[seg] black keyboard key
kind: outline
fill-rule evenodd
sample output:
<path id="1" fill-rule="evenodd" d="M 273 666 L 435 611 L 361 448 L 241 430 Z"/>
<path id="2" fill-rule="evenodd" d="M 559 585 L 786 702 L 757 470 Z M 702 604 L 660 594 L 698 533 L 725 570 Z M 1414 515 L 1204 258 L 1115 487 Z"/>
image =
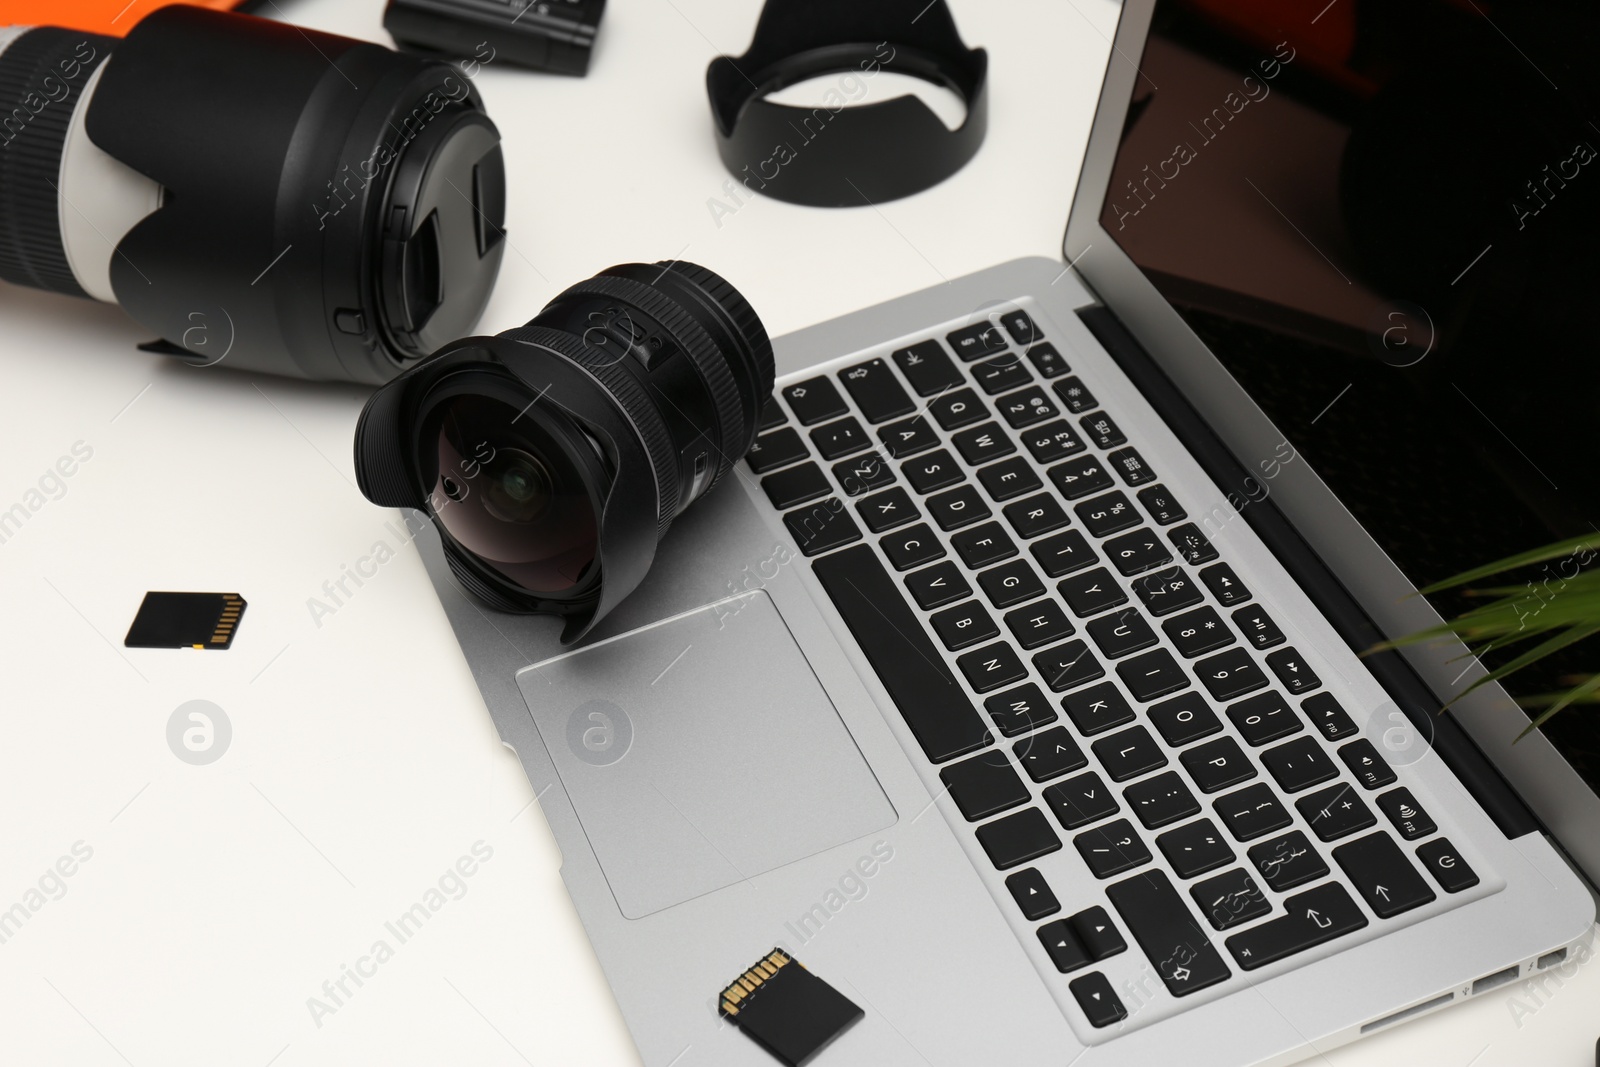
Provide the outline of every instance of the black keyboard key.
<path id="1" fill-rule="evenodd" d="M 1075 932 L 1066 918 L 1042 925 L 1037 932 L 1039 938 L 1052 962 L 1061 973 L 1069 973 L 1087 966 L 1090 961 L 1086 950 L 1079 942 Z"/>
<path id="2" fill-rule="evenodd" d="M 927 525 L 920 523 L 914 526 L 897 531 L 881 538 L 880 543 L 895 568 L 902 571 L 938 559 L 946 553 L 937 537 Z"/>
<path id="3" fill-rule="evenodd" d="M 762 474 L 808 457 L 808 450 L 796 431 L 789 426 L 758 436 L 746 458 L 752 472 Z"/>
<path id="4" fill-rule="evenodd" d="M 1046 343 L 1031 346 L 1027 351 L 1028 360 L 1043 379 L 1053 379 L 1069 372 L 1071 368 L 1053 344 Z"/>
<path id="5" fill-rule="evenodd" d="M 1252 970 L 1365 927 L 1369 923 L 1343 886 L 1335 882 L 1322 885 L 1285 900 L 1287 914 L 1228 938 L 1226 944 L 1241 968 Z"/>
<path id="6" fill-rule="evenodd" d="M 1294 648 L 1288 647 L 1269 653 L 1266 657 L 1267 664 L 1287 691 L 1292 695 L 1299 695 L 1321 686 L 1320 680 Z"/>
<path id="7" fill-rule="evenodd" d="M 1301 831 L 1296 830 L 1253 846 L 1248 851 L 1249 859 L 1272 889 L 1282 892 L 1319 879 L 1329 873 L 1329 868 L 1314 847 Z"/>
<path id="8" fill-rule="evenodd" d="M 1061 848 L 1061 841 L 1039 808 L 1030 807 L 979 827 L 976 831 L 977 839 L 996 867 L 1003 870 L 1023 864 Z"/>
<path id="9" fill-rule="evenodd" d="M 798 421 L 806 427 L 848 414 L 848 407 L 828 377 L 818 376 L 784 388 L 781 393 Z"/>
<path id="10" fill-rule="evenodd" d="M 1018 550 L 1010 535 L 997 523 L 990 522 L 979 526 L 966 528 L 952 535 L 950 541 L 966 566 L 973 569 L 981 568 L 1015 555 Z"/>
<path id="11" fill-rule="evenodd" d="M 1212 594 L 1223 607 L 1230 607 L 1249 599 L 1251 594 L 1227 563 L 1221 563 L 1202 569 L 1198 574 Z"/>
<path id="12" fill-rule="evenodd" d="M 774 397 L 769 396 L 763 403 L 759 416 L 757 429 L 762 432 L 781 426 L 787 421 L 787 416 Z"/>
<path id="13" fill-rule="evenodd" d="M 1235 638 L 1215 610 L 1207 606 L 1168 620 L 1161 627 L 1184 658 L 1193 658 L 1226 646 L 1234 642 Z"/>
<path id="14" fill-rule="evenodd" d="M 1130 487 L 1137 487 L 1146 485 L 1156 480 L 1156 475 L 1133 447 L 1127 447 L 1112 452 L 1107 456 L 1108 464 L 1122 479 Z"/>
<path id="15" fill-rule="evenodd" d="M 1260 604 L 1250 604 L 1233 612 L 1231 617 L 1235 625 L 1248 643 L 1258 650 L 1266 650 L 1284 642 L 1285 636 Z"/>
<path id="16" fill-rule="evenodd" d="M 1026 540 L 1045 534 L 1068 524 L 1070 520 L 1061 505 L 1046 492 L 1006 505 L 1002 512 L 1020 537 Z"/>
<path id="17" fill-rule="evenodd" d="M 1138 524 L 1141 517 L 1124 495 L 1118 490 L 1077 505 L 1074 509 L 1088 532 L 1098 538 L 1103 538 Z"/>
<path id="18" fill-rule="evenodd" d="M 835 497 L 786 513 L 783 518 L 787 528 L 804 555 L 812 556 L 838 548 L 860 539 L 861 532 L 841 501 Z"/>
<path id="19" fill-rule="evenodd" d="M 930 621 L 945 646 L 952 651 L 957 651 L 999 636 L 999 629 L 982 605 L 976 599 L 931 615 Z"/>
<path id="20" fill-rule="evenodd" d="M 879 453 L 872 452 L 837 463 L 832 468 L 833 476 L 848 496 L 854 496 L 893 484 L 895 477 L 893 470 Z"/>
<path id="21" fill-rule="evenodd" d="M 1060 413 L 1041 388 L 1036 386 L 1012 393 L 996 401 L 996 409 L 1012 428 L 1021 429 L 1057 417 Z"/>
<path id="22" fill-rule="evenodd" d="M 1270 690 L 1229 706 L 1226 713 L 1247 743 L 1256 747 L 1295 733 L 1304 728 L 1303 722 L 1280 694 Z"/>
<path id="23" fill-rule="evenodd" d="M 1308 698 L 1301 703 L 1302 710 L 1326 740 L 1338 740 L 1356 733 L 1358 728 L 1332 694 L 1324 692 Z"/>
<path id="24" fill-rule="evenodd" d="M 1446 892 L 1453 894 L 1479 884 L 1479 878 L 1447 838 L 1438 838 L 1417 848 L 1417 856 L 1423 865 Z"/>
<path id="25" fill-rule="evenodd" d="M 1104 546 L 1106 556 L 1122 575 L 1129 576 L 1171 563 L 1172 558 L 1157 534 L 1147 528 L 1107 540 Z"/>
<path id="26" fill-rule="evenodd" d="M 894 351 L 891 357 L 918 395 L 925 397 L 935 395 L 963 384 L 964 378 L 937 340 L 930 339 L 915 345 Z"/>
<path id="27" fill-rule="evenodd" d="M 1316 835 L 1323 841 L 1332 841 L 1375 825 L 1376 818 L 1364 802 L 1360 794 L 1350 784 L 1341 782 L 1309 795 L 1296 802 L 1297 809 Z"/>
<path id="28" fill-rule="evenodd" d="M 950 796 L 967 821 L 975 822 L 1030 801 L 1032 795 L 1002 750 L 992 749 L 945 767 L 939 774 Z"/>
<path id="29" fill-rule="evenodd" d="M 879 357 L 840 372 L 839 377 L 867 420 L 873 424 L 912 413 L 916 407 L 894 376 L 887 363 Z"/>
<path id="30" fill-rule="evenodd" d="M 1178 748 L 1222 730 L 1221 722 L 1199 694 L 1193 690 L 1152 705 L 1147 712 L 1149 719 L 1170 747 Z"/>
<path id="31" fill-rule="evenodd" d="M 1037 685 L 1029 683 L 986 698 L 984 703 L 985 709 L 1003 736 L 1011 737 L 1039 728 L 1055 721 L 1057 717 L 1053 704 L 1047 699 Z M 1019 750 L 1019 759 L 1024 758 Z"/>
<path id="32" fill-rule="evenodd" d="M 1198 587 L 1181 568 L 1176 567 L 1140 576 L 1131 583 L 1137 595 L 1151 614 L 1160 617 L 1201 602 L 1204 596 Z"/>
<path id="33" fill-rule="evenodd" d="M 1027 384 L 1032 381 L 1032 374 L 1016 355 L 1008 354 L 973 367 L 972 372 L 975 381 L 988 395 L 993 396 Z"/>
<path id="34" fill-rule="evenodd" d="M 1070 608 L 1080 617 L 1087 617 L 1126 602 L 1128 597 L 1110 573 L 1103 568 L 1095 569 L 1068 577 L 1058 584 L 1058 589 Z"/>
<path id="35" fill-rule="evenodd" d="M 856 507 L 868 529 L 875 534 L 915 520 L 920 517 L 915 504 L 903 488 L 895 487 L 857 501 Z"/>
<path id="36" fill-rule="evenodd" d="M 926 498 L 925 505 L 931 518 L 944 530 L 949 531 L 990 517 L 992 512 L 975 487 L 969 484 L 964 484 Z"/>
<path id="37" fill-rule="evenodd" d="M 947 340 L 952 350 L 964 361 L 969 361 L 1004 350 L 1008 344 L 998 328 L 985 321 L 956 330 L 947 335 Z"/>
<path id="38" fill-rule="evenodd" d="M 1177 772 L 1168 771 L 1127 787 L 1124 791 L 1124 799 L 1133 813 L 1147 829 L 1154 829 L 1180 821 L 1200 812 L 1200 805 Z"/>
<path id="39" fill-rule="evenodd" d="M 1231 972 L 1165 873 L 1159 870 L 1149 870 L 1107 887 L 1107 895 L 1171 994 L 1180 997 L 1226 980 Z"/>
<path id="40" fill-rule="evenodd" d="M 1165 526 L 1182 520 L 1187 517 L 1186 513 L 1178 503 L 1173 495 L 1163 485 L 1154 485 L 1141 490 L 1137 495 L 1140 502 L 1158 525 Z"/>
<path id="41" fill-rule="evenodd" d="M 927 410 L 944 429 L 952 431 L 983 421 L 988 417 L 988 411 L 975 392 L 969 388 L 962 388 L 942 395 L 928 402 Z"/>
<path id="42" fill-rule="evenodd" d="M 983 693 L 1021 681 L 1027 676 L 1026 670 L 1015 652 L 1008 643 L 997 642 L 964 654 L 956 659 L 957 665 L 976 692 Z"/>
<path id="43" fill-rule="evenodd" d="M 1167 756 L 1144 726 L 1136 726 L 1104 738 L 1094 743 L 1092 749 L 1113 781 L 1126 781 L 1160 768 L 1168 763 Z"/>
<path id="44" fill-rule="evenodd" d="M 762 487 L 775 508 L 783 510 L 831 493 L 831 487 L 820 469 L 813 463 L 805 463 L 770 474 L 762 480 Z"/>
<path id="45" fill-rule="evenodd" d="M 1247 652 L 1240 648 L 1235 648 L 1195 663 L 1195 672 L 1216 701 L 1228 701 L 1269 684 L 1264 673 Z"/>
<path id="46" fill-rule="evenodd" d="M 1069 732 L 1064 727 L 1055 727 L 1015 743 L 1013 750 L 1025 772 L 1034 782 L 1044 782 L 1086 766 L 1088 761 Z"/>
<path id="47" fill-rule="evenodd" d="M 1155 842 L 1181 879 L 1189 879 L 1232 863 L 1236 857 L 1232 847 L 1210 819 L 1202 819 L 1158 836 Z"/>
<path id="48" fill-rule="evenodd" d="M 1203 533 L 1192 523 L 1186 523 L 1169 531 L 1167 535 L 1182 559 L 1191 565 L 1197 565 L 1209 562 L 1218 558 L 1218 554 Z"/>
<path id="49" fill-rule="evenodd" d="M 1097 558 L 1083 534 L 1077 531 L 1068 531 L 1030 545 L 1030 552 L 1048 577 L 1057 578 L 1093 564 Z"/>
<path id="50" fill-rule="evenodd" d="M 1086 625 L 1086 630 L 1104 656 L 1115 659 L 1140 651 L 1157 643 L 1158 637 L 1138 609 L 1128 608 L 1095 618 Z"/>
<path id="51" fill-rule="evenodd" d="M 982 468 L 977 471 L 978 480 L 993 499 L 998 502 L 1006 501 L 1041 488 L 1043 483 L 1036 471 L 1020 455 Z"/>
<path id="52" fill-rule="evenodd" d="M 1057 692 L 1074 688 L 1104 676 L 1104 669 L 1082 640 L 1072 640 L 1034 655 L 1031 661 L 1048 687 Z"/>
<path id="53" fill-rule="evenodd" d="M 1080 833 L 1074 839 L 1074 844 L 1093 874 L 1100 878 L 1111 877 L 1147 863 L 1152 859 L 1151 853 L 1126 819 L 1119 819 Z"/>
<path id="54" fill-rule="evenodd" d="M 1263 764 L 1282 790 L 1287 793 L 1295 793 L 1333 779 L 1338 775 L 1337 768 L 1314 737 L 1305 736 L 1263 752 L 1260 758 Z"/>
<path id="55" fill-rule="evenodd" d="M 964 479 L 964 472 L 955 459 L 944 448 L 910 460 L 901 465 L 901 470 L 916 491 L 925 494 L 956 484 Z"/>
<path id="56" fill-rule="evenodd" d="M 1379 796 L 1376 800 L 1378 806 L 1390 820 L 1402 837 L 1407 840 L 1414 840 L 1435 833 L 1438 826 L 1407 788 L 1402 787 Z"/>
<path id="57" fill-rule="evenodd" d="M 1332 850 L 1333 857 L 1354 885 L 1357 891 L 1379 918 L 1389 918 L 1433 901 L 1437 896 L 1423 879 L 1407 856 L 1387 833 L 1380 832 L 1342 844 Z"/>
<path id="58" fill-rule="evenodd" d="M 1255 777 L 1258 771 L 1232 737 L 1221 737 L 1181 753 L 1179 759 L 1201 790 L 1206 793 L 1212 793 Z"/>
<path id="59" fill-rule="evenodd" d="M 824 459 L 833 460 L 866 448 L 871 443 L 855 417 L 848 417 L 810 430 L 810 439 Z"/>
<path id="60" fill-rule="evenodd" d="M 1022 346 L 1032 345 L 1042 340 L 1043 335 L 1026 311 L 1018 309 L 1000 315 L 1000 321 L 1015 344 Z"/>
<path id="61" fill-rule="evenodd" d="M 1081 417 L 1079 423 L 1088 439 L 1102 450 L 1115 448 L 1126 443 L 1126 438 L 1111 418 L 1102 411 Z"/>
<path id="62" fill-rule="evenodd" d="M 1040 648 L 1070 636 L 1074 633 L 1073 625 L 1062 608 L 1053 600 L 1046 599 L 1014 609 L 1004 615 L 1004 621 L 1020 646 L 1025 650 Z"/>
<path id="63" fill-rule="evenodd" d="M 1339 747 L 1338 754 L 1361 785 L 1370 790 L 1393 784 L 1397 779 L 1394 771 L 1372 743 L 1365 739 L 1360 739 Z"/>
<path id="64" fill-rule="evenodd" d="M 1232 870 L 1192 886 L 1190 893 L 1203 914 L 1216 930 L 1225 930 L 1269 914 L 1273 906 L 1243 868 Z"/>
<path id="65" fill-rule="evenodd" d="M 972 588 L 954 562 L 945 561 L 907 575 L 904 582 L 920 607 L 930 610 L 964 599 L 972 594 Z"/>
<path id="66" fill-rule="evenodd" d="M 1127 945 L 1108 914 L 1103 907 L 1095 906 L 1070 916 L 1069 920 L 1081 943 L 1093 961 L 1100 961 L 1127 950 Z"/>
<path id="67" fill-rule="evenodd" d="M 1026 868 L 1007 877 L 1005 883 L 1025 918 L 1030 921 L 1041 919 L 1060 910 L 1060 903 L 1037 868 Z"/>
<path id="68" fill-rule="evenodd" d="M 1112 682 L 1105 682 L 1068 695 L 1062 701 L 1063 708 L 1080 733 L 1091 736 L 1133 721 L 1136 717 L 1133 709 L 1119 689 Z"/>
<path id="69" fill-rule="evenodd" d="M 870 547 L 861 546 L 815 560 L 811 566 L 928 758 L 936 764 L 988 745 L 993 740 L 988 727 L 948 668 L 918 619 Z"/>
<path id="70" fill-rule="evenodd" d="M 1234 836 L 1241 841 L 1249 841 L 1292 825 L 1292 816 L 1266 783 L 1257 783 L 1215 800 L 1213 807 Z"/>
<path id="71" fill-rule="evenodd" d="M 1140 701 L 1150 701 L 1185 688 L 1191 683 L 1181 667 L 1166 649 L 1157 649 L 1117 664 L 1117 672 L 1131 693 Z"/>
<path id="72" fill-rule="evenodd" d="M 1095 397 L 1075 375 L 1055 383 L 1053 388 L 1061 402 L 1070 413 L 1079 414 L 1092 410 L 1098 403 Z"/>
<path id="73" fill-rule="evenodd" d="M 1070 502 L 1111 487 L 1115 484 L 1112 476 L 1097 456 L 1087 455 L 1050 467 L 1046 473 L 1059 492 Z"/>
<path id="74" fill-rule="evenodd" d="M 1064 829 L 1073 830 L 1110 816 L 1119 810 L 1117 799 L 1097 773 L 1089 772 L 1048 787 L 1043 792 L 1043 798 Z"/>
<path id="75" fill-rule="evenodd" d="M 1016 446 L 996 422 L 990 421 L 961 431 L 953 436 L 953 442 L 968 464 L 975 466 L 1009 455 L 1016 451 Z"/>
<path id="76" fill-rule="evenodd" d="M 1026 559 L 1018 557 L 977 575 L 979 585 L 996 608 L 1005 608 L 1044 595 L 1045 587 Z"/>
<path id="77" fill-rule="evenodd" d="M 924 417 L 918 415 L 879 428 L 878 435 L 889 455 L 895 458 L 903 458 L 939 445 L 939 437 Z"/>
<path id="78" fill-rule="evenodd" d="M 1062 419 L 1031 429 L 1020 435 L 1024 444 L 1037 462 L 1041 464 L 1049 464 L 1083 451 L 1087 446 L 1069 424 Z"/>

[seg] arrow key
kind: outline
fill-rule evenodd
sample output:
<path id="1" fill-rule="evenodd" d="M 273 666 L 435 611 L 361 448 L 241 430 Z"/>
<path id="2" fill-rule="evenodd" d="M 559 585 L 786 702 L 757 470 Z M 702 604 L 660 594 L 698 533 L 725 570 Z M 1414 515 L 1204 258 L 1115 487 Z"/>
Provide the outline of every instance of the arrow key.
<path id="1" fill-rule="evenodd" d="M 1043 918 L 1060 910 L 1060 903 L 1037 868 L 1029 867 L 1010 875 L 1005 883 L 1026 919 L 1031 921 Z"/>
<path id="2" fill-rule="evenodd" d="M 1436 896 L 1401 849 L 1387 833 L 1379 832 L 1336 847 L 1331 853 L 1372 909 L 1381 918 L 1392 917 L 1434 900 Z"/>
<path id="3" fill-rule="evenodd" d="M 1126 1018 L 1128 1013 L 1103 974 L 1099 972 L 1092 972 L 1069 982 L 1069 988 L 1091 1024 L 1098 1029 L 1117 1023 Z"/>
<path id="4" fill-rule="evenodd" d="M 1065 973 L 1084 967 L 1090 962 L 1087 953 L 1066 919 L 1059 919 L 1040 927 L 1037 933 L 1042 945 L 1059 971 Z"/>
<path id="5" fill-rule="evenodd" d="M 1127 944 L 1103 907 L 1095 906 L 1071 916 L 1069 921 L 1092 960 L 1099 961 L 1127 950 Z"/>

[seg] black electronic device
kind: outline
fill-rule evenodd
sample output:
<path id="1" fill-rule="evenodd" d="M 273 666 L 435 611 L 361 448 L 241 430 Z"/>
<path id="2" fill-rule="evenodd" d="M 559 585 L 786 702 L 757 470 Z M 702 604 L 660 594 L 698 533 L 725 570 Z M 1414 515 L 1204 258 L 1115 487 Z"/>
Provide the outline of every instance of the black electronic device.
<path id="1" fill-rule="evenodd" d="M 384 27 L 401 46 L 467 57 L 486 63 L 500 60 L 531 69 L 578 76 L 586 75 L 606 0 L 388 0 L 384 15 Z"/>
<path id="2" fill-rule="evenodd" d="M 504 246 L 505 177 L 498 135 L 463 69 L 362 42 L 248 16 L 174 4 L 151 13 L 122 40 L 63 28 L 0 29 L 0 98 L 24 101 L 0 132 L 0 278 L 13 283 L 114 302 L 163 340 L 150 347 L 198 365 L 220 365 L 312 379 L 379 383 L 475 326 L 496 276 Z"/>
<path id="3" fill-rule="evenodd" d="M 658 540 L 678 514 L 712 487 L 750 449 L 774 381 L 774 356 L 765 330 L 750 304 L 725 280 L 701 266 L 676 262 L 619 265 L 564 291 L 523 328 L 454 342 L 373 394 L 356 429 L 355 464 L 361 491 L 376 505 L 424 509 L 438 527 L 453 574 L 467 591 L 499 611 L 565 616 L 564 642 L 576 640 L 635 588 L 650 566 Z"/>

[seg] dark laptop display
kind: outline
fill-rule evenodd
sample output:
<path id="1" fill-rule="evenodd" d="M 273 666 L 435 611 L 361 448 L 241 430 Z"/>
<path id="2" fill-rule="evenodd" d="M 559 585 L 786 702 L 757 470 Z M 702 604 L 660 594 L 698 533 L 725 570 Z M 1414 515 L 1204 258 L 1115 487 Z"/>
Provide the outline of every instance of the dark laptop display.
<path id="1" fill-rule="evenodd" d="M 1308 25 L 1298 5 L 1292 23 L 1273 0 L 1162 0 L 1157 9 L 1102 213 L 1102 224 L 1413 582 L 1419 586 L 1515 552 L 1600 528 L 1600 367 L 1595 340 L 1600 288 L 1600 67 L 1593 62 L 1600 12 L 1584 3 L 1471 0 L 1334 0 Z M 1600 718 L 1581 706 L 1553 718 L 1545 732 L 1592 786 L 1600 787 Z M 1589 639 L 1510 679 L 1512 695 L 1549 691 L 1600 663 L 1600 641 Z M 1447 596 L 1435 605 L 1447 615 L 1471 602 Z"/>

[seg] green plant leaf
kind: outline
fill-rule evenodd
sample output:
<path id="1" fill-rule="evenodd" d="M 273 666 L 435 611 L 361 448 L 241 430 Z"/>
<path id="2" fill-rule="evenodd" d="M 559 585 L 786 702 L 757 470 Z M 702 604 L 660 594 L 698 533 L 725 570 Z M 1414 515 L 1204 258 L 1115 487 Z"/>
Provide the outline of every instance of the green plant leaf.
<path id="1" fill-rule="evenodd" d="M 1418 595 L 1426 595 L 1459 586 L 1475 580 L 1575 553 L 1586 549 L 1600 552 L 1600 533 L 1589 533 L 1508 557 L 1456 575 L 1418 590 Z"/>
<path id="2" fill-rule="evenodd" d="M 1531 721 L 1527 727 L 1519 733 L 1514 743 L 1536 730 L 1556 714 L 1571 705 L 1580 702 L 1587 703 L 1600 701 L 1600 674 L 1596 674 L 1564 694 L 1545 694 L 1549 696 L 1557 696 L 1558 700 Z"/>
<path id="3" fill-rule="evenodd" d="M 1475 680 L 1447 703 L 1442 710 L 1446 709 L 1484 684 L 1500 680 L 1560 649 L 1600 632 L 1600 620 L 1585 626 L 1574 626 L 1531 649 L 1527 650 Z"/>

